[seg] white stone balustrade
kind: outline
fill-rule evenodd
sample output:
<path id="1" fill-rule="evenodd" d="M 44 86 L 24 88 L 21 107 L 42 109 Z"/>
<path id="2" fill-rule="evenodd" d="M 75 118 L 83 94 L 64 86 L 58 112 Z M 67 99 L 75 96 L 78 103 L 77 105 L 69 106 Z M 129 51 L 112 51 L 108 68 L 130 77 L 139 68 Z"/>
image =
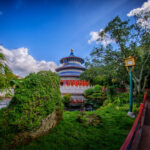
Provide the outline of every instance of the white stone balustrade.
<path id="1" fill-rule="evenodd" d="M 90 88 L 90 86 L 60 86 L 60 90 L 62 94 L 66 93 L 71 94 L 83 94 L 86 89 Z"/>

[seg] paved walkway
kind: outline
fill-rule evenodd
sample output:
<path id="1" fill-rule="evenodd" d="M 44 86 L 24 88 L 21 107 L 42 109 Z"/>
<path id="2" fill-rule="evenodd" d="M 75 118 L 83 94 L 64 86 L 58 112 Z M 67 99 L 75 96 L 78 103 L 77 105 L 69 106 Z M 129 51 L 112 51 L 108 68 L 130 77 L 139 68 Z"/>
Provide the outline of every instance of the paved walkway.
<path id="1" fill-rule="evenodd" d="M 143 128 L 142 135 L 138 149 L 139 150 L 150 150 L 150 101 L 148 101 L 148 106 L 146 110 L 146 112 L 144 124 Z"/>

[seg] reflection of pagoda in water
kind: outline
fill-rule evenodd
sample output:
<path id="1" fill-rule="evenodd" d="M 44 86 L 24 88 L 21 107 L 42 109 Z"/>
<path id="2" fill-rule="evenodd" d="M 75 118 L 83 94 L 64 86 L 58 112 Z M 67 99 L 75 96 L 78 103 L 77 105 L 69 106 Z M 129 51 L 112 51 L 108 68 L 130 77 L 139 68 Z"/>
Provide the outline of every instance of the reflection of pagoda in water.
<path id="1" fill-rule="evenodd" d="M 86 81 L 81 81 L 79 77 L 82 72 L 86 70 L 82 65 L 84 62 L 84 60 L 82 58 L 78 57 L 75 56 L 72 49 L 71 50 L 70 56 L 62 58 L 60 61 L 60 62 L 62 65 L 62 66 L 56 69 L 56 71 L 60 77 L 61 79 L 60 88 L 62 95 L 69 94 L 71 94 L 71 104 L 74 105 L 81 104 L 85 102 L 85 98 L 83 96 L 84 91 L 88 88 L 89 88 L 89 83 Z"/>

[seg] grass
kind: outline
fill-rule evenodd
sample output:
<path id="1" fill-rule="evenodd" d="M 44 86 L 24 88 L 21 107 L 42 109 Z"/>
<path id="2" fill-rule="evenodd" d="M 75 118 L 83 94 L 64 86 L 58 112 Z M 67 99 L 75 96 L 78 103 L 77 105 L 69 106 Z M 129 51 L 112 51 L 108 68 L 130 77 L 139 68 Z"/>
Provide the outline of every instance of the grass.
<path id="1" fill-rule="evenodd" d="M 108 105 L 101 107 L 95 111 L 89 112 L 84 112 L 87 114 L 96 114 L 100 116 L 102 120 L 102 124 L 95 126 L 89 126 L 85 124 L 77 122 L 77 118 L 80 114 L 80 112 L 78 111 L 71 112 L 65 111 L 63 115 L 63 120 L 58 124 L 56 128 L 51 131 L 50 132 L 50 133 L 34 141 L 27 145 L 21 145 L 16 148 L 16 150 L 118 150 L 121 146 L 125 139 L 133 123 L 134 119 L 132 119 L 127 116 L 127 112 L 130 104 L 118 105 L 110 103 Z M 134 110 L 136 107 L 136 105 L 134 105 Z"/>

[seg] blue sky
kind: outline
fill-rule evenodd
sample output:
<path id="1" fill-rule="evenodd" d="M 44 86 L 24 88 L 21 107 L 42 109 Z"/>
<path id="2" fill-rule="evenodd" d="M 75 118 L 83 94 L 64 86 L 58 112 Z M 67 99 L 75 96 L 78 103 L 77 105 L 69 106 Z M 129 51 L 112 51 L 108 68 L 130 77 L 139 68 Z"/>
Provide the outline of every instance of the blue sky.
<path id="1" fill-rule="evenodd" d="M 35 59 L 39 61 L 43 60 L 56 62 L 57 66 L 59 63 L 59 59 L 69 54 L 72 47 L 75 51 L 76 55 L 84 58 L 89 55 L 89 54 L 92 49 L 96 44 L 94 42 L 90 44 L 87 42 L 90 38 L 90 31 L 98 31 L 106 26 L 108 22 L 118 15 L 123 19 L 128 19 L 127 14 L 133 9 L 141 6 L 145 1 L 143 0 L 0 0 L 0 43 L 6 48 L 10 50 L 15 49 L 22 47 L 28 48 L 29 52 L 28 53 Z"/>

